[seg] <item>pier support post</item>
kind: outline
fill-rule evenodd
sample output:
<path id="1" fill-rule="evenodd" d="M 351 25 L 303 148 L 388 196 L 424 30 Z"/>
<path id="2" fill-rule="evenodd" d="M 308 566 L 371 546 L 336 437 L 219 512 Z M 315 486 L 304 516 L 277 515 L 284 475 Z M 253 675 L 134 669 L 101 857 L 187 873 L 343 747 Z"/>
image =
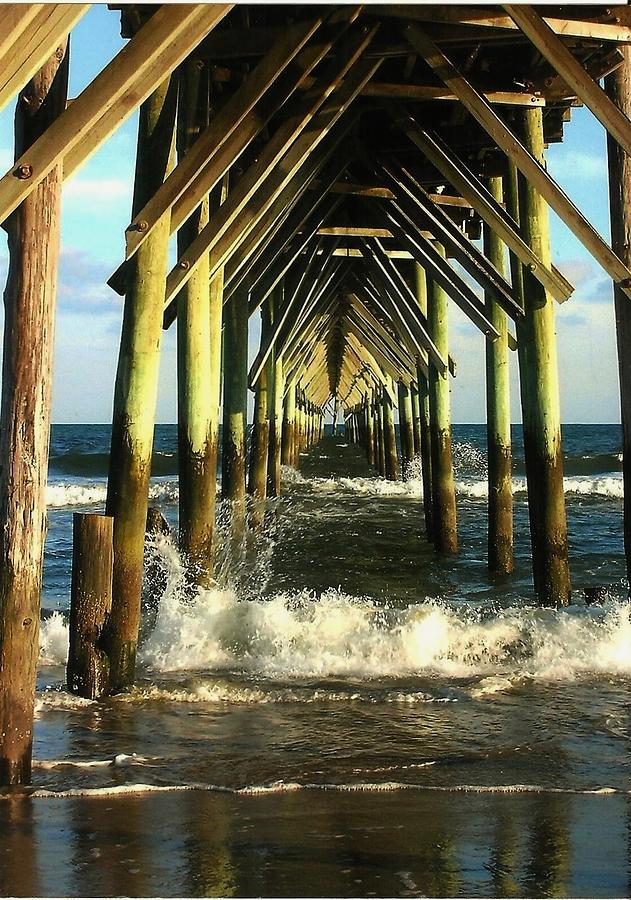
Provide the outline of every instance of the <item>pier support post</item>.
<path id="1" fill-rule="evenodd" d="M 516 323 L 526 471 L 535 592 L 541 606 L 566 606 L 570 601 L 570 576 L 567 541 L 567 527 L 563 486 L 563 454 L 561 442 L 561 417 L 557 363 L 554 300 L 528 270 L 522 267 L 524 314 Z M 546 266 L 551 266 L 549 209 L 541 196 L 520 174 L 517 207 L 522 236 Z M 523 144 L 539 162 L 544 163 L 543 119 L 541 109 L 528 109 L 517 113 Z"/>
<path id="2" fill-rule="evenodd" d="M 488 292 L 485 298 L 487 317 L 501 336 L 493 342 L 485 341 L 486 361 L 487 445 L 489 495 L 488 500 L 488 561 L 489 569 L 500 574 L 509 574 L 513 569 L 512 457 L 510 418 L 510 383 L 507 315 Z M 484 252 L 488 259 L 502 275 L 507 276 L 504 245 L 495 232 L 484 224 Z M 503 200 L 502 177 L 489 178 L 489 189 L 495 200 L 501 204 Z"/>
<path id="3" fill-rule="evenodd" d="M 392 401 L 388 392 L 384 390 L 382 403 L 383 409 L 383 427 L 384 443 L 385 465 L 385 475 L 388 480 L 397 481 L 399 477 L 399 468 L 394 420 L 394 414 Z M 391 386 L 394 386 L 390 378 Z"/>
<path id="4" fill-rule="evenodd" d="M 410 388 L 399 380 L 398 385 L 399 417 L 399 426 L 401 447 L 402 463 L 401 465 L 403 476 L 407 477 L 409 467 L 414 455 L 414 440 L 412 400 Z"/>
<path id="5" fill-rule="evenodd" d="M 366 452 L 367 460 L 370 465 L 375 465 L 375 432 L 374 423 L 373 404 L 369 395 L 365 402 L 364 410 L 365 420 L 366 448 Z"/>
<path id="6" fill-rule="evenodd" d="M 273 361 L 270 355 L 256 385 L 250 458 L 249 479 L 248 489 L 250 494 L 257 499 L 265 499 L 267 491 L 267 478 L 270 432 L 270 406 L 269 387 L 272 380 L 272 369 Z M 267 299 L 261 310 L 261 347 L 267 341 L 272 325 L 271 303 Z"/>
<path id="7" fill-rule="evenodd" d="M 111 609 L 113 560 L 113 518 L 104 515 L 74 513 L 73 518 L 73 542 L 72 575 L 69 632 L 69 652 L 67 666 L 67 685 L 71 692 L 88 699 L 97 699 L 107 693 L 109 688 L 109 660 L 100 647 L 100 642 L 103 626 Z"/>
<path id="8" fill-rule="evenodd" d="M 413 456 L 416 457 L 420 455 L 421 451 L 421 419 L 419 393 L 418 387 L 411 387 L 412 420 L 413 440 Z"/>
<path id="9" fill-rule="evenodd" d="M 284 416 L 282 432 L 282 451 L 281 460 L 284 465 L 295 466 L 295 431 L 296 409 L 296 388 L 295 381 L 291 380 L 288 386 L 284 401 Z"/>
<path id="10" fill-rule="evenodd" d="M 540 605 L 567 605 L 570 601 L 570 581 L 564 489 L 560 406 L 557 364 L 554 300 L 527 269 L 523 268 L 523 298 L 525 313 L 517 322 L 517 331 L 524 444 L 533 563 L 534 586 Z M 548 207 L 541 196 L 520 174 L 517 207 L 522 236 L 546 266 L 551 264 Z M 544 164 L 544 141 L 541 109 L 528 109 L 517 112 L 523 144 L 537 160 Z"/>
<path id="11" fill-rule="evenodd" d="M 429 383 L 433 513 L 433 530 L 435 549 L 440 553 L 452 553 L 458 550 L 456 501 L 452 459 L 449 373 L 442 375 L 429 360 Z M 448 358 L 448 296 L 434 279 L 430 279 L 428 294 L 428 330 L 443 359 Z M 437 243 L 437 250 L 445 257 L 444 248 Z"/>
<path id="12" fill-rule="evenodd" d="M 631 586 L 631 302 L 619 286 L 614 284 L 614 302 L 616 325 L 623 447 L 624 517 L 624 541 L 628 582 Z M 631 266 L 631 159 L 609 134 L 607 144 L 612 249 L 627 266 Z M 631 47 L 621 44 L 618 48 L 624 57 L 624 62 L 605 78 L 605 87 L 608 94 L 626 116 L 631 117 Z"/>
<path id="13" fill-rule="evenodd" d="M 379 475 L 384 478 L 386 477 L 386 460 L 385 449 L 384 424 L 383 388 L 380 388 L 377 395 L 376 410 L 376 415 L 378 454 L 378 467 Z"/>
<path id="14" fill-rule="evenodd" d="M 271 417 L 271 425 L 269 447 L 268 470 L 268 481 L 267 486 L 268 496 L 276 497 L 281 495 L 281 458 L 283 435 L 283 401 L 285 381 L 282 354 L 274 358 L 273 395 Z"/>
<path id="15" fill-rule="evenodd" d="M 426 538 L 430 542 L 434 540 L 433 513 L 432 463 L 431 444 L 429 382 L 421 365 L 417 363 L 417 379 L 419 394 L 420 431 L 420 448 L 423 491 L 423 502 Z M 427 278 L 425 269 L 416 262 L 414 268 L 416 295 L 422 314 L 427 318 L 428 297 Z"/>
<path id="16" fill-rule="evenodd" d="M 178 297 L 177 306 L 178 455 L 179 469 L 179 545 L 188 565 L 188 576 L 192 583 L 204 586 L 211 584 L 216 480 L 216 444 L 213 439 L 213 401 L 211 395 L 212 345 L 208 254 L 205 254 Z M 208 124 L 198 116 L 198 95 L 202 87 L 201 71 L 197 59 L 190 59 L 181 67 L 179 90 L 178 119 L 178 157 L 183 159 L 202 126 Z M 181 256 L 209 221 L 209 199 L 205 198 L 198 208 L 178 232 L 178 248 Z"/>
<path id="17" fill-rule="evenodd" d="M 4 224 L 8 233 L 9 271 L 4 296 L 5 308 L 0 441 L 0 786 L 30 783 L 34 701 L 39 643 L 40 598 L 46 521 L 46 491 L 50 422 L 53 344 L 60 235 L 62 168 L 61 163 L 47 176 Z M 54 55 L 31 80 L 18 99 L 15 123 L 15 154 L 18 159 L 62 112 L 66 106 L 68 74 L 67 42 L 63 41 Z"/>
<path id="18" fill-rule="evenodd" d="M 224 388 L 223 405 L 222 462 L 222 498 L 232 501 L 244 511 L 246 476 L 246 452 L 248 351 L 248 295 L 245 289 L 239 288 L 234 293 L 226 306 L 224 313 L 224 354 L 223 377 Z"/>
<path id="19" fill-rule="evenodd" d="M 110 661 L 110 691 L 115 692 L 131 685 L 134 677 L 140 615 L 145 532 L 152 451 L 166 280 L 168 262 L 169 216 L 166 212 L 130 262 L 115 388 L 106 513 L 114 518 L 114 557 L 112 610 L 104 632 L 103 645 Z M 133 212 L 138 213 L 164 180 L 171 165 L 177 98 L 177 81 L 172 75 L 141 106 L 140 112 Z"/>

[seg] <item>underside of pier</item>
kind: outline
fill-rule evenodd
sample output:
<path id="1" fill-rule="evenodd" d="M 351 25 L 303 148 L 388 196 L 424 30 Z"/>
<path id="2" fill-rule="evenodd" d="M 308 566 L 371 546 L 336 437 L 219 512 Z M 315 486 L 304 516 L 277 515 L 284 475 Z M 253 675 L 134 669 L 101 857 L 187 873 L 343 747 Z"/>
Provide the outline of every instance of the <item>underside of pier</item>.
<path id="1" fill-rule="evenodd" d="M 513 567 L 509 353 L 518 355 L 535 592 L 541 605 L 566 605 L 570 598 L 554 306 L 571 299 L 574 287 L 551 262 L 550 207 L 615 283 L 626 478 L 631 478 L 631 269 L 629 231 L 631 11 L 627 6 L 186 4 L 110 6 L 127 44 L 80 95 L 67 103 L 68 36 L 90 4 L 0 5 L 0 110 L 17 97 L 15 163 L 0 180 L 0 218 L 9 234 L 10 269 L 7 283 L 0 449 L 0 784 L 29 781 L 42 557 L 60 202 L 64 183 L 138 107 L 140 111 L 133 207 L 125 236 L 125 255 L 108 283 L 125 301 L 115 388 L 107 506 L 111 527 L 81 522 L 81 541 L 109 541 L 92 582 L 75 558 L 74 599 L 100 593 L 91 628 L 90 677 L 76 676 L 93 695 L 125 689 L 134 679 L 161 335 L 177 327 L 180 494 L 179 542 L 194 587 L 212 584 L 218 450 L 222 452 L 221 497 L 231 503 L 236 535 L 262 521 L 256 507 L 281 492 L 281 464 L 298 466 L 301 452 L 323 436 L 325 416 L 343 410 L 347 432 L 385 479 L 404 478 L 412 458 L 421 459 L 425 532 L 439 554 L 458 551 L 457 515 L 451 449 L 450 384 L 458 366 L 449 348 L 448 305 L 455 303 L 485 337 L 489 472 L 489 568 L 508 575 Z M 608 133 L 613 246 L 608 244 L 546 171 L 545 149 L 562 138 L 574 106 L 586 105 Z M 248 362 L 248 333 L 255 317 L 262 323 L 259 352 Z M 247 423 L 248 390 L 255 395 L 251 439 Z M 628 557 L 631 553 L 631 507 L 625 507 Z M 177 260 L 169 263 L 169 240 L 176 234 Z"/>

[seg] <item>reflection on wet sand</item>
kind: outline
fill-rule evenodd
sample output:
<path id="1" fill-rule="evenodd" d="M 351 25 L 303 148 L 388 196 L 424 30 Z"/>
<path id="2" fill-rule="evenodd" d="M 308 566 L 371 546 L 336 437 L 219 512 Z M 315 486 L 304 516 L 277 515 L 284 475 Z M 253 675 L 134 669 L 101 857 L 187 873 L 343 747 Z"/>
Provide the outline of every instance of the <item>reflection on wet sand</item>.
<path id="1" fill-rule="evenodd" d="M 502 794 L 426 791 L 373 792 L 301 791 L 245 795 L 194 791 L 120 796 L 34 798 L 16 796 L 0 800 L 0 893 L 15 896 L 405 896 L 625 896 L 628 883 L 628 837 L 623 822 L 627 800 L 623 795 L 598 796 L 542 793 Z M 577 889 L 587 845 L 589 849 L 590 880 Z"/>

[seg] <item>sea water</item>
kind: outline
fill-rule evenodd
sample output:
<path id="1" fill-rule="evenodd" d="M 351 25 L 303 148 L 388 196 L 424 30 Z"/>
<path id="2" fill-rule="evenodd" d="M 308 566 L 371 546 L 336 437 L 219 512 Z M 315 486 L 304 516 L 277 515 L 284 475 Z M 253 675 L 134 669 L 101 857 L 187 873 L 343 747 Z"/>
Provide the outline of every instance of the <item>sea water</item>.
<path id="1" fill-rule="evenodd" d="M 0 801 L 0 890 L 12 895 L 537 896 L 626 896 L 629 891 L 629 687 L 631 683 L 631 628 L 622 542 L 622 488 L 619 426 L 565 426 L 565 477 L 574 603 L 565 610 L 537 609 L 533 596 L 521 430 L 514 428 L 515 574 L 509 578 L 490 577 L 486 565 L 486 434 L 483 426 L 455 426 L 454 445 L 461 553 L 440 561 L 424 538 L 420 468 L 415 460 L 403 482 L 381 480 L 344 436 L 325 440 L 303 457 L 300 472 L 283 469 L 283 497 L 267 502 L 264 527 L 237 542 L 230 532 L 228 509 L 220 507 L 215 588 L 190 594 L 175 541 L 161 536 L 148 551 L 162 576 L 160 593 L 146 591 L 137 685 L 128 693 L 97 703 L 76 699 L 65 690 L 72 512 L 103 510 L 110 429 L 99 426 L 53 427 L 48 495 L 49 512 L 34 749 L 34 790 L 8 793 Z M 157 427 L 151 497 L 177 528 L 176 429 Z M 584 590 L 598 587 L 602 602 L 587 605 Z"/>

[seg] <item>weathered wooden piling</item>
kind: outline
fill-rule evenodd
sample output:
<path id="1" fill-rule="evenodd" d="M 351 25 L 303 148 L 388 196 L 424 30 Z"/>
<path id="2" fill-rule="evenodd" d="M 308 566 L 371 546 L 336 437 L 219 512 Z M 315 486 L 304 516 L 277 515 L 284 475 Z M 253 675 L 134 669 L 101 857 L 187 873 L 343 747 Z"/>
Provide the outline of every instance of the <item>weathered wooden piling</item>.
<path id="1" fill-rule="evenodd" d="M 188 565 L 188 577 L 194 583 L 205 586 L 211 582 L 216 480 L 216 440 L 213 434 L 214 403 L 211 394 L 212 349 L 208 254 L 204 254 L 193 274 L 180 293 L 177 302 L 178 446 L 179 480 L 179 544 Z M 183 159 L 206 121 L 208 111 L 206 102 L 200 114 L 201 101 L 207 99 L 206 69 L 199 59 L 191 58 L 180 68 L 177 142 L 179 159 Z M 178 251 L 181 256 L 209 221 L 209 200 L 207 196 L 178 232 Z"/>
<path id="2" fill-rule="evenodd" d="M 506 574 L 513 570 L 512 456 L 510 416 L 510 383 L 507 315 L 487 290 L 485 301 L 487 317 L 501 336 L 493 342 L 485 341 L 486 361 L 487 446 L 489 496 L 488 501 L 488 564 L 491 571 Z M 506 275 L 505 247 L 495 232 L 484 224 L 484 253 L 500 274 Z M 498 204 L 503 202 L 502 177 L 494 177 L 489 180 L 489 190 Z"/>
<path id="3" fill-rule="evenodd" d="M 627 575 L 627 580 L 631 586 L 631 302 L 620 286 L 614 284 L 614 301 L 616 325 L 622 432 L 624 499 L 624 540 Z M 609 194 L 612 248 L 627 266 L 631 268 L 631 160 L 614 138 L 607 135 L 607 149 L 609 176 Z M 623 61 L 605 80 L 605 89 L 610 97 L 627 117 L 631 117 L 631 48 L 627 45 L 619 45 L 618 50 L 623 56 Z"/>
<path id="4" fill-rule="evenodd" d="M 265 499 L 267 492 L 267 477 L 270 435 L 270 395 L 269 388 L 273 380 L 273 360 L 270 356 L 256 384 L 250 458 L 248 490 L 254 498 Z M 263 305 L 261 312 L 261 347 L 269 337 L 272 324 L 272 315 L 270 302 L 266 301 Z"/>
<path id="5" fill-rule="evenodd" d="M 397 386 L 398 390 L 399 428 L 402 460 L 401 461 L 401 467 L 403 475 L 407 476 L 410 464 L 414 456 L 414 441 L 413 418 L 412 399 L 410 389 L 404 382 L 399 381 Z"/>
<path id="6" fill-rule="evenodd" d="M 385 449 L 384 426 L 383 395 L 383 388 L 379 388 L 377 392 L 376 410 L 377 442 L 378 455 L 377 455 L 379 476 L 386 478 L 386 454 Z"/>
<path id="7" fill-rule="evenodd" d="M 288 384 L 284 400 L 283 422 L 282 435 L 282 449 L 281 460 L 283 465 L 295 466 L 296 462 L 295 453 L 295 431 L 296 409 L 296 388 L 295 381 L 291 380 Z"/>
<path id="8" fill-rule="evenodd" d="M 110 691 L 117 692 L 133 683 L 139 627 L 145 531 L 148 498 L 168 257 L 169 215 L 165 213 L 138 250 L 129 265 L 115 389 L 106 513 L 114 518 L 114 557 L 112 610 L 104 631 L 103 645 L 110 661 Z M 173 77 L 164 81 L 141 107 L 140 113 L 133 209 L 135 215 L 153 195 L 169 171 L 172 157 L 177 95 L 177 80 Z"/>
<path id="9" fill-rule="evenodd" d="M 417 360 L 417 379 L 419 395 L 421 469 L 423 489 L 423 502 L 426 540 L 433 541 L 434 536 L 433 519 L 434 512 L 433 495 L 430 413 L 429 381 L 424 370 Z M 428 297 L 427 276 L 424 268 L 415 262 L 414 267 L 415 294 L 423 315 L 427 318 Z"/>
<path id="10" fill-rule="evenodd" d="M 393 405 L 391 397 L 387 390 L 384 390 L 382 402 L 383 412 L 383 427 L 384 443 L 385 465 L 385 477 L 389 480 L 397 481 L 399 477 L 399 466 L 397 450 Z M 391 378 L 389 378 L 390 389 L 394 391 L 394 386 Z"/>
<path id="11" fill-rule="evenodd" d="M 109 660 L 101 647 L 103 626 L 111 610 L 112 599 L 113 549 L 113 518 L 103 515 L 74 513 L 73 518 L 73 545 L 69 632 L 69 652 L 67 664 L 67 685 L 71 692 L 88 699 L 97 699 L 109 692 Z"/>
<path id="12" fill-rule="evenodd" d="M 413 450 L 413 456 L 420 456 L 421 450 L 421 418 L 419 392 L 418 386 L 416 387 L 412 386 L 410 390 L 411 397 L 412 411 Z"/>
<path id="13" fill-rule="evenodd" d="M 366 452 L 367 460 L 370 465 L 375 465 L 375 427 L 374 416 L 371 399 L 367 396 L 364 406 L 365 423 L 366 445 Z"/>
<path id="14" fill-rule="evenodd" d="M 2 400 L 0 422 L 0 786 L 30 783 L 35 682 L 39 645 L 40 598 L 46 521 L 45 495 L 48 461 L 51 397 L 53 342 L 60 236 L 61 190 L 63 167 L 60 162 L 4 223 L 8 233 L 9 271 L 4 296 L 5 314 L 3 348 Z M 63 41 L 51 58 L 22 91 L 18 100 L 15 122 L 15 155 L 18 159 L 63 111 L 66 105 L 68 76 L 67 42 Z"/>
<path id="15" fill-rule="evenodd" d="M 248 293 L 241 287 L 233 294 L 224 311 L 223 410 L 222 454 L 222 498 L 232 501 L 236 504 L 243 505 L 245 499 L 246 477 L 246 454 L 248 347 Z"/>
<path id="16" fill-rule="evenodd" d="M 540 605 L 567 605 L 570 601 L 570 582 L 563 475 L 560 405 L 557 366 L 554 301 L 528 268 L 523 268 L 523 299 L 525 315 L 516 322 L 520 376 L 520 386 L 533 565 L 534 584 Z M 509 210 L 514 217 L 516 211 L 523 237 L 547 266 L 551 263 L 548 208 L 540 194 L 520 174 L 517 202 L 507 194 Z M 544 163 L 544 141 L 541 109 L 524 109 L 517 113 L 522 142 L 537 160 Z"/>
<path id="17" fill-rule="evenodd" d="M 283 401 L 285 382 L 283 361 L 282 354 L 274 357 L 273 391 L 271 417 L 271 425 L 269 447 L 268 472 L 268 481 L 267 486 L 268 496 L 276 497 L 281 495 L 281 459 L 283 435 Z"/>
<path id="18" fill-rule="evenodd" d="M 438 553 L 452 553 L 458 550 L 456 501 L 452 459 L 449 373 L 443 375 L 429 360 L 429 384 L 433 514 L 432 521 L 434 545 Z M 428 286 L 428 330 L 443 360 L 448 358 L 448 295 L 432 277 Z M 445 256 L 444 248 L 437 244 L 437 248 L 441 256 Z"/>

